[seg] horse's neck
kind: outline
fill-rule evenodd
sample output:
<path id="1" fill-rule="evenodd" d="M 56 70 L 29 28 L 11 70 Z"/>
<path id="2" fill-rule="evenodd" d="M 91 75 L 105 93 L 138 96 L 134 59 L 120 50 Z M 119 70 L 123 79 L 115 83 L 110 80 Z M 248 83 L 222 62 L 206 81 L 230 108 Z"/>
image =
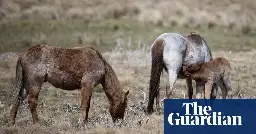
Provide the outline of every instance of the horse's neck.
<path id="1" fill-rule="evenodd" d="M 104 82 L 103 84 L 104 90 L 109 100 L 114 102 L 114 103 L 119 100 L 121 100 L 122 96 L 122 92 L 120 84 L 111 66 L 107 64 L 105 66 L 105 69 L 106 67 Z"/>

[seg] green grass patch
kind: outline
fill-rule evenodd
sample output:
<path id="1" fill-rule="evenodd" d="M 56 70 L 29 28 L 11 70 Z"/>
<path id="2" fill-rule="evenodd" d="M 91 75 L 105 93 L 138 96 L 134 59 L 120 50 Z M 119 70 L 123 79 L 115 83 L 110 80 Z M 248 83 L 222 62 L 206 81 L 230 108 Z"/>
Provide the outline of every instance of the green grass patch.
<path id="1" fill-rule="evenodd" d="M 41 20 L 34 21 L 28 20 L 21 20 L 23 21 L 18 21 L 0 24 L 0 52 L 11 51 L 24 51 L 35 44 L 43 43 L 55 45 L 63 47 L 69 47 L 78 46 L 81 44 L 92 46 L 101 51 L 105 51 L 112 50 L 116 45 L 118 41 L 126 45 L 131 45 L 131 48 L 136 48 L 139 42 L 141 44 L 151 45 L 154 40 L 161 34 L 167 32 L 175 32 L 185 34 L 195 31 L 201 34 L 207 41 L 212 50 L 230 50 L 234 51 L 249 50 L 256 47 L 254 43 L 256 39 L 255 36 L 256 34 L 252 32 L 248 35 L 241 32 L 222 27 L 215 27 L 210 29 L 206 26 L 201 26 L 197 29 L 193 28 L 176 26 L 172 27 L 157 26 L 150 23 L 144 23 L 128 20 L 108 20 L 96 22 L 88 22 L 77 20 L 73 21 Z"/>

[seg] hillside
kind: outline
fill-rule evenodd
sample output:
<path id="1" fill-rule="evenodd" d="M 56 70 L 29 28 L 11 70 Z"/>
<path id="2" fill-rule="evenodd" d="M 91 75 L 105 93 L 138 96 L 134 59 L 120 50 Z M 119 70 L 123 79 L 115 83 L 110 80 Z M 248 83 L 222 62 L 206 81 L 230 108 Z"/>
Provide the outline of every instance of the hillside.
<path id="1" fill-rule="evenodd" d="M 123 18 L 140 21 L 152 22 L 159 25 L 178 25 L 198 27 L 203 24 L 213 26 L 218 25 L 222 25 L 230 27 L 252 26 L 255 27 L 256 16 L 255 18 L 256 4 L 254 0 L 195 0 L 182 0 L 178 1 L 174 0 L 118 0 L 77 0 L 21 0 L 0 0 L 0 21 L 3 22 L 11 20 L 33 20 L 37 19 L 58 20 L 66 20 L 81 19 L 85 21 L 112 19 L 123 19 Z"/>

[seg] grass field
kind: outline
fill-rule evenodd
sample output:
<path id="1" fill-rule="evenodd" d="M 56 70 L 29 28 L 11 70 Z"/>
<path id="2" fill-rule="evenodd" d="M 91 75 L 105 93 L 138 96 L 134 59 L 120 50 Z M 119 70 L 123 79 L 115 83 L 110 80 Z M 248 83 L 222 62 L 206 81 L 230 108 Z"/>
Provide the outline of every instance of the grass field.
<path id="1" fill-rule="evenodd" d="M 138 44 L 150 46 L 149 45 L 153 42 L 156 37 L 165 32 L 176 32 L 184 34 L 187 34 L 194 31 L 200 34 L 205 38 L 212 49 L 215 50 L 221 49 L 234 51 L 249 50 L 254 47 L 255 38 L 253 38 L 256 34 L 255 30 L 250 31 L 248 34 L 239 29 L 232 29 L 222 26 L 214 28 L 209 28 L 203 25 L 199 28 L 193 28 L 178 26 L 158 26 L 151 23 L 144 23 L 128 20 L 108 20 L 85 23 L 81 20 L 71 21 L 65 21 L 65 22 L 53 20 L 49 21 L 44 20 L 40 21 L 22 20 L 22 21 L 6 23 L 0 25 L 0 31 L 5 31 L 0 33 L 0 52 L 9 51 L 24 51 L 31 46 L 39 43 L 43 43 L 66 47 L 76 46 L 82 44 L 93 46 L 102 51 L 111 51 L 119 42 L 123 42 L 135 49 Z"/>
<path id="2" fill-rule="evenodd" d="M 168 2 L 160 0 L 150 0 L 144 3 L 140 0 L 136 1 L 132 0 L 122 0 L 119 2 L 99 0 L 92 2 L 84 0 L 74 0 L 73 4 L 65 0 L 60 4 L 58 0 L 51 1 L 47 0 L 26 0 L 18 2 L 14 0 L 2 0 L 0 6 L 0 17 L 1 15 L 0 34 L 0 133 L 9 134 L 16 133 L 20 134 L 31 133 L 58 133 L 62 134 L 67 133 L 89 133 L 94 134 L 103 133 L 107 134 L 118 133 L 132 134 L 137 133 L 163 133 L 163 106 L 155 113 L 149 116 L 144 113 L 147 100 L 147 95 L 144 102 L 144 95 L 148 93 L 150 70 L 149 49 L 153 41 L 161 34 L 167 32 L 175 32 L 183 34 L 188 34 L 193 31 L 198 33 L 204 37 L 213 53 L 213 57 L 225 57 L 230 61 L 232 68 L 232 89 L 238 93 L 237 97 L 246 98 L 255 98 L 256 94 L 256 84 L 255 79 L 256 75 L 254 55 L 256 57 L 256 47 L 255 12 L 256 6 L 254 0 L 245 0 L 242 2 L 238 0 L 216 0 L 215 3 L 210 0 L 205 1 L 199 4 L 192 3 L 188 0 L 174 1 Z M 30 47 L 40 43 L 50 44 L 62 47 L 71 47 L 85 45 L 93 46 L 102 52 L 104 56 L 113 67 L 124 91 L 130 90 L 128 105 L 124 121 L 113 124 L 108 111 L 108 101 L 100 85 L 94 89 L 89 116 L 89 122 L 85 127 L 81 122 L 80 93 L 78 90 L 74 91 L 64 91 L 53 87 L 47 83 L 44 84 L 39 97 L 38 106 L 38 111 L 40 120 L 39 124 L 33 125 L 31 116 L 28 106 L 26 102 L 21 106 L 17 116 L 17 121 L 16 126 L 10 126 L 9 121 L 10 105 L 18 91 L 14 91 L 15 79 L 15 68 L 17 57 L 16 52 L 24 52 Z M 175 86 L 173 98 L 183 98 L 186 93 L 186 82 L 183 80 L 178 80 Z M 163 98 L 166 82 L 167 84 L 167 75 L 165 72 L 161 78 L 161 95 Z M 174 3 L 178 5 L 171 9 L 166 8 Z M 172 13 L 172 17 L 168 17 L 168 13 Z M 154 19 L 147 14 L 152 14 Z M 96 14 L 90 15 L 91 11 Z M 225 5 L 230 5 L 226 9 Z M 218 19 L 217 14 L 221 15 Z M 107 8 L 103 8 L 105 4 Z"/>

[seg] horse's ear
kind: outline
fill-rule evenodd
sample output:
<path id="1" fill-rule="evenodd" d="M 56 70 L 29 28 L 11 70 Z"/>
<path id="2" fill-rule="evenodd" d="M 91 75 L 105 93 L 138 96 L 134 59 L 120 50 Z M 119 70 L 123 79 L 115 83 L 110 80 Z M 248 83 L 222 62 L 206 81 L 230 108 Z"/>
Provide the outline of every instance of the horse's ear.
<path id="1" fill-rule="evenodd" d="M 127 97 L 129 93 L 129 90 L 125 92 L 125 96 Z"/>
<path id="2" fill-rule="evenodd" d="M 129 89 L 128 92 L 127 90 L 123 96 L 122 103 L 126 102 L 127 101 L 127 97 L 129 93 Z"/>

